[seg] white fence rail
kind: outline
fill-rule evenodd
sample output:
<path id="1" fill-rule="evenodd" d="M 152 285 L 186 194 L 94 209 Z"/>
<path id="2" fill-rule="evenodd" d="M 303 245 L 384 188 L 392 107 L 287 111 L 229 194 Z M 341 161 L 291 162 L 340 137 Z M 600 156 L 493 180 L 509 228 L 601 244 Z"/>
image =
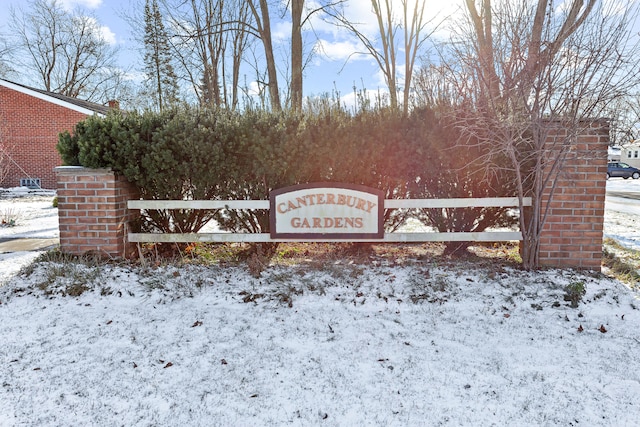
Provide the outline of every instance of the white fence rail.
<path id="1" fill-rule="evenodd" d="M 355 239 L 330 239 L 324 240 L 316 238 L 309 239 L 301 238 L 273 239 L 269 233 L 235 233 L 222 232 L 218 233 L 128 233 L 129 242 L 145 243 L 156 242 L 168 243 L 211 242 L 221 243 L 226 242 L 307 242 L 312 241 L 351 242 Z M 522 240 L 522 233 L 518 231 L 492 231 L 490 232 L 403 232 L 386 233 L 382 239 L 358 239 L 358 241 L 369 242 L 424 242 L 469 241 L 485 242 Z M 145 210 L 176 209 L 204 209 L 208 210 L 225 209 L 259 209 L 268 210 L 270 206 L 270 200 L 129 200 L 128 209 Z M 493 207 L 519 207 L 519 201 L 518 197 L 503 197 L 501 198 L 468 198 L 446 199 L 385 199 L 383 209 L 442 208 Z M 531 206 L 531 197 L 523 198 L 523 206 Z"/>

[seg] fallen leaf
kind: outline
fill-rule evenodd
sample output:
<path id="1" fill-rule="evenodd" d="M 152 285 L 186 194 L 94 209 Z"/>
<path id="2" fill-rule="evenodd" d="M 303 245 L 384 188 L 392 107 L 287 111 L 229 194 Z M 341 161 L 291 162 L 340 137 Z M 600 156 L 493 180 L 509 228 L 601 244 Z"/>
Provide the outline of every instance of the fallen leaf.
<path id="1" fill-rule="evenodd" d="M 602 333 L 606 333 L 607 331 L 607 329 L 603 326 L 605 325 L 601 325 L 599 329 L 600 332 Z"/>
<path id="2" fill-rule="evenodd" d="M 106 325 L 110 325 L 112 322 L 112 320 L 110 320 L 106 322 Z"/>
<path id="3" fill-rule="evenodd" d="M 221 364 L 226 365 L 229 363 L 225 360 L 227 359 L 222 358 L 224 359 L 221 359 Z"/>
<path id="4" fill-rule="evenodd" d="M 195 321 L 195 323 L 191 326 L 194 327 L 201 326 L 203 323 L 202 322 L 198 320 L 199 321 Z"/>
<path id="5" fill-rule="evenodd" d="M 504 316 L 505 318 L 509 318 L 510 316 L 510 314 L 509 313 L 505 313 Z"/>
<path id="6" fill-rule="evenodd" d="M 133 368 L 137 368 L 138 366 L 134 361 L 133 364 Z"/>
<path id="7" fill-rule="evenodd" d="M 579 332 L 583 332 L 584 330 L 583 326 L 581 325 L 580 324 L 577 330 Z"/>
<path id="8" fill-rule="evenodd" d="M 168 362 L 164 367 L 165 368 L 167 368 L 173 366 L 172 362 Z"/>

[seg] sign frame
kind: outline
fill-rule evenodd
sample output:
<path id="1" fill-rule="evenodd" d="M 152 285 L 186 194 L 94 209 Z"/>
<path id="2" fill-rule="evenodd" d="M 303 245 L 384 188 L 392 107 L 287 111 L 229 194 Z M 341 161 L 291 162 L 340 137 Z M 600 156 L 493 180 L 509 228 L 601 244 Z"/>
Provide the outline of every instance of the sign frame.
<path id="1" fill-rule="evenodd" d="M 317 182 L 313 183 L 300 184 L 273 190 L 269 192 L 270 214 L 270 238 L 275 239 L 303 239 L 325 241 L 333 239 L 338 240 L 367 240 L 384 238 L 384 195 L 383 191 L 362 185 L 333 182 Z M 371 208 L 369 204 L 361 205 L 373 211 L 375 207 L 375 213 L 367 211 L 368 216 L 374 215 L 375 230 L 362 232 L 312 232 L 313 227 L 303 227 L 305 231 L 297 232 L 277 230 L 278 222 L 277 215 L 282 214 L 277 207 L 282 204 L 281 200 L 288 195 L 304 194 L 311 191 L 315 191 L 317 195 L 327 195 L 339 193 L 341 189 L 354 194 L 359 194 L 362 200 L 376 199 L 376 204 Z M 304 211 L 308 206 L 299 205 L 295 208 Z M 327 216 L 325 221 L 330 221 L 331 216 Z M 307 210 L 313 211 L 314 207 Z"/>

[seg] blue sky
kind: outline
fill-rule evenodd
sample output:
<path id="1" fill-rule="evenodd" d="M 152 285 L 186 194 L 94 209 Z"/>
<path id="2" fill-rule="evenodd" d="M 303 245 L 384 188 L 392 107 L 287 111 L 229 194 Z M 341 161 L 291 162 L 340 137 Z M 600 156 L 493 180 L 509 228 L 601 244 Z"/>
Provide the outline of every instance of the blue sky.
<path id="1" fill-rule="evenodd" d="M 364 49 L 353 36 L 316 18 L 311 20 L 306 29 L 305 42 L 308 49 L 315 44 L 317 52 L 305 70 L 304 81 L 305 95 L 317 95 L 337 90 L 350 105 L 348 98 L 353 97 L 353 88 L 375 91 L 385 91 L 386 87 L 381 73 L 377 65 L 370 56 L 353 54 Z M 121 48 L 120 59 L 123 66 L 132 67 L 132 75 L 141 67 L 136 50 L 138 47 L 134 40 L 130 25 L 123 17 L 142 10 L 144 0 L 58 0 L 67 8 L 82 7 L 97 17 L 106 39 Z M 360 29 L 374 38 L 376 30 L 375 19 L 372 14 L 370 0 L 347 0 L 347 15 L 355 22 L 361 23 Z M 451 13 L 462 4 L 462 0 L 448 1 L 427 0 L 427 19 L 433 18 L 437 12 L 442 16 Z M 272 22 L 274 35 L 275 49 L 279 50 L 278 43 L 281 44 L 279 57 L 281 61 L 288 61 L 283 50 L 284 43 L 288 43 L 290 25 L 286 21 Z M 26 0 L 4 0 L 4 4 L 7 10 L 9 5 L 26 7 Z M 3 13 L 0 17 L 0 32 L 6 33 L 7 27 L 8 13 Z M 398 67 L 401 71 L 405 63 L 398 63 Z M 307 0 L 308 5 L 315 0 Z M 252 79 L 247 75 L 248 81 Z"/>

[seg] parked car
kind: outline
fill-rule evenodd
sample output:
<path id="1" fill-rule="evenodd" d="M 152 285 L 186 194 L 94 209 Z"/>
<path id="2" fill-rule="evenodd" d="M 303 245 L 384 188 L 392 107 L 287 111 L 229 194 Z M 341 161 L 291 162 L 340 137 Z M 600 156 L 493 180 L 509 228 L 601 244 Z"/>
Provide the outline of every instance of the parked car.
<path id="1" fill-rule="evenodd" d="M 611 177 L 621 177 L 625 179 L 631 178 L 636 179 L 640 178 L 640 169 L 631 166 L 625 163 L 619 162 L 609 162 L 607 172 L 607 180 Z"/>

